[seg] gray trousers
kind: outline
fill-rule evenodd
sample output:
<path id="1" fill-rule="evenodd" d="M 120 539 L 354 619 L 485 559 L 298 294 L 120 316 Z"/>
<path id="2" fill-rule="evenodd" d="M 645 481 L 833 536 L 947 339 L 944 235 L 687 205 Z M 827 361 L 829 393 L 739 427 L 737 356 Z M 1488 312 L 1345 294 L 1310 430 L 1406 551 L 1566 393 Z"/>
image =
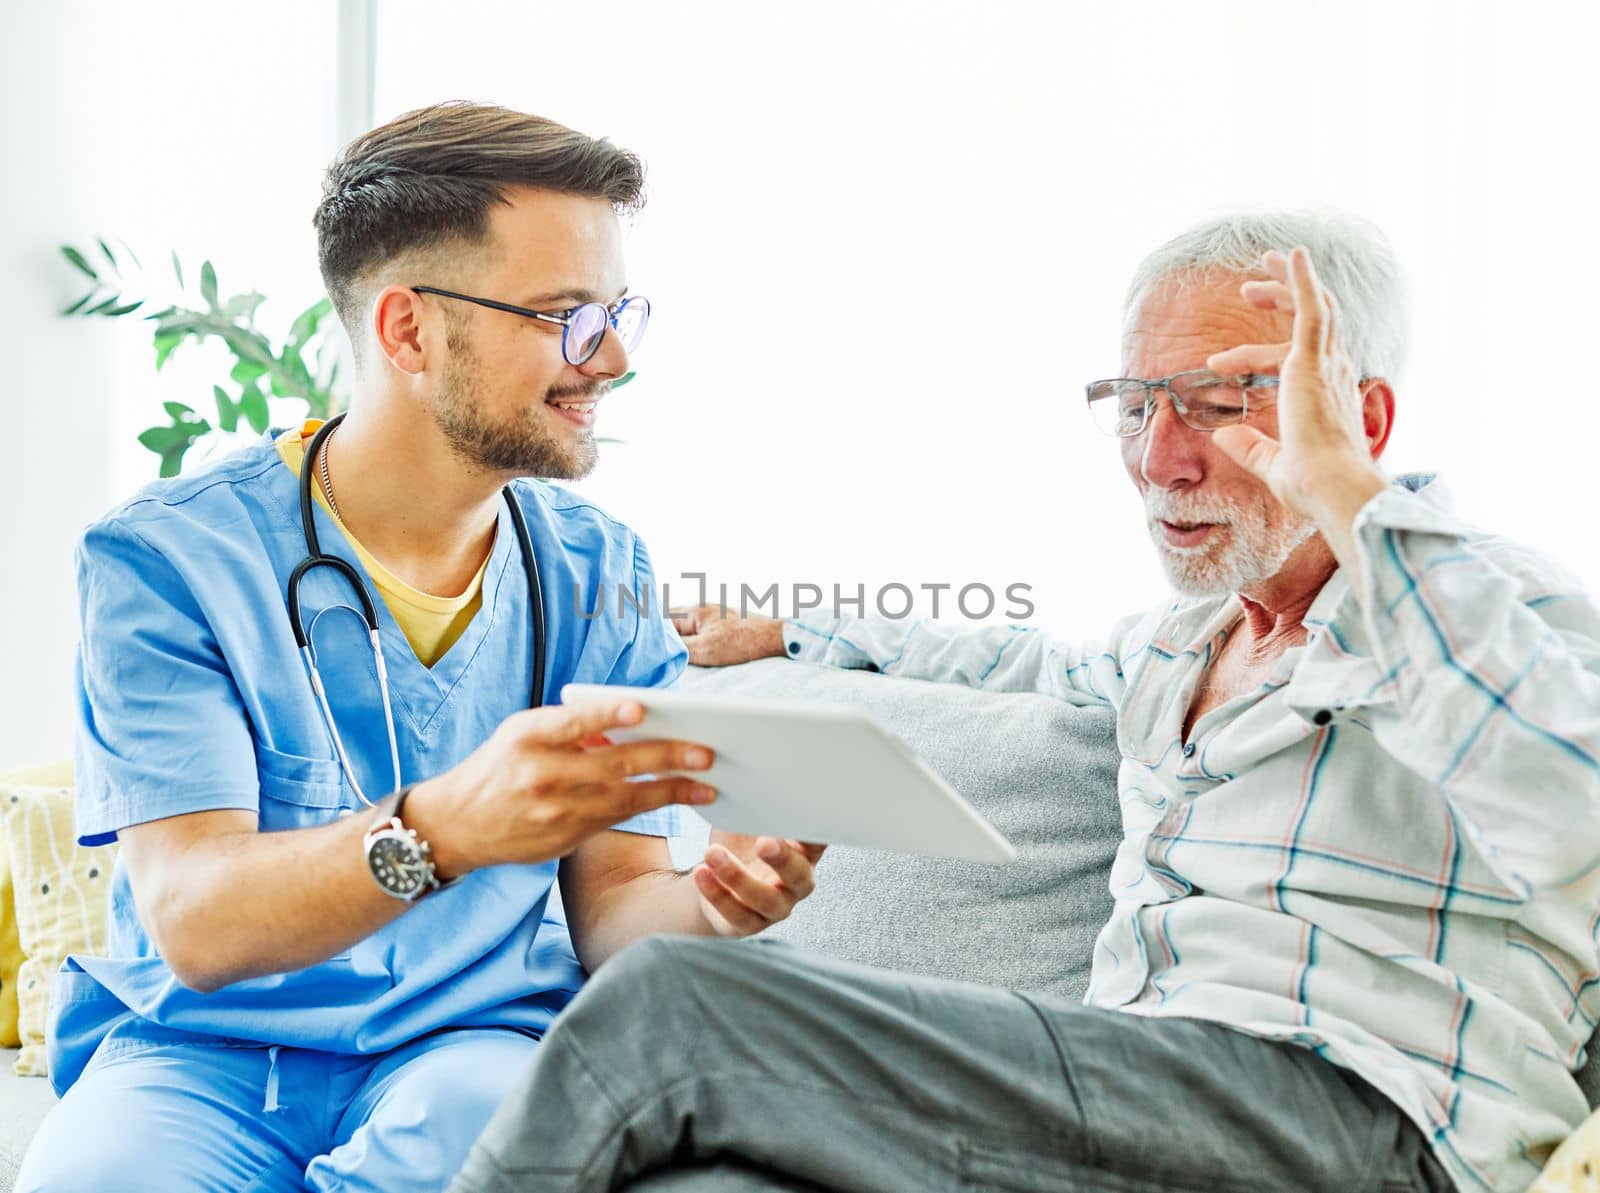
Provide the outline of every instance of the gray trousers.
<path id="1" fill-rule="evenodd" d="M 770 943 L 655 937 L 612 959 L 556 1023 L 526 1074 L 491 1121 L 452 1187 L 453 1193 L 632 1189 L 667 1193 L 787 1190 L 905 1193 L 981 1189 L 1126 1193 L 1149 1190 L 1445 1193 L 1453 1188 L 1416 1129 L 1371 1086 L 1304 1049 L 1262 1040 L 1199 1020 L 1150 1019 L 989 987 L 910 976 L 837 961 Z"/>

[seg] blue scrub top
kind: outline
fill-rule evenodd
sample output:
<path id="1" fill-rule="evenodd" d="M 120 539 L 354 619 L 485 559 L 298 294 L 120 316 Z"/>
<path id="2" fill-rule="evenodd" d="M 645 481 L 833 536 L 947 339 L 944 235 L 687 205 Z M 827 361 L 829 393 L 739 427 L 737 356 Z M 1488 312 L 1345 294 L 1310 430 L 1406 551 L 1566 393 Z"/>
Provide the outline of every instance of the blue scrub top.
<path id="1" fill-rule="evenodd" d="M 87 530 L 76 557 L 82 616 L 77 744 L 77 832 L 84 845 L 106 843 L 125 825 L 216 808 L 255 811 L 262 831 L 299 828 L 366 811 L 341 771 L 286 615 L 287 578 L 306 553 L 296 480 L 269 438 L 194 474 L 154 484 Z M 105 1035 L 177 1035 L 352 1053 L 383 1052 L 439 1028 L 494 1024 L 541 1033 L 584 980 L 559 904 L 550 901 L 558 863 L 491 866 L 424 900 L 350 950 L 304 970 L 243 981 L 207 995 L 179 984 L 140 924 L 122 861 L 113 877 L 109 957 L 71 957 L 53 983 L 49 1038 L 51 1076 L 59 1092 L 69 1086 Z M 547 629 L 547 702 L 568 682 L 666 686 L 681 676 L 687 654 L 657 601 L 648 555 L 634 533 L 576 495 L 550 485 L 518 480 L 512 490 L 526 517 L 544 594 Z M 477 616 L 432 669 L 422 665 L 374 588 L 405 782 L 419 781 L 456 765 L 527 701 L 532 681 L 532 625 L 526 580 L 512 520 L 503 504 Z M 315 623 L 313 641 L 334 713 L 363 789 L 375 800 L 394 783 L 366 625 L 348 612 L 332 611 Z M 330 568 L 318 568 L 301 584 L 304 623 L 328 606 L 360 602 Z M 323 549 L 367 573 L 337 525 L 318 505 L 314 514 Z M 618 826 L 664 837 L 678 832 L 677 813 L 670 808 Z"/>

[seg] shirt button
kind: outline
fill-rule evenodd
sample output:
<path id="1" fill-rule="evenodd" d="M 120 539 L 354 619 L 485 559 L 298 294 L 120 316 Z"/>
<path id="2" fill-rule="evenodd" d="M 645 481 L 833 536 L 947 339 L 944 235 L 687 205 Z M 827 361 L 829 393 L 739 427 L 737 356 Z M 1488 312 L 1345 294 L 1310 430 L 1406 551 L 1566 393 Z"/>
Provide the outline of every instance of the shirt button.
<path id="1" fill-rule="evenodd" d="M 800 653 L 800 644 L 796 641 L 787 643 L 787 647 L 788 653 L 792 655 Z"/>
<path id="2" fill-rule="evenodd" d="M 1318 709 L 1313 716 L 1314 723 L 1318 725 L 1326 725 L 1332 721 L 1332 714 L 1330 710 L 1326 709 Z"/>
<path id="3" fill-rule="evenodd" d="M 1182 751 L 1183 756 L 1186 758 L 1192 757 L 1196 749 L 1195 744 L 1191 742 L 1185 744 Z"/>

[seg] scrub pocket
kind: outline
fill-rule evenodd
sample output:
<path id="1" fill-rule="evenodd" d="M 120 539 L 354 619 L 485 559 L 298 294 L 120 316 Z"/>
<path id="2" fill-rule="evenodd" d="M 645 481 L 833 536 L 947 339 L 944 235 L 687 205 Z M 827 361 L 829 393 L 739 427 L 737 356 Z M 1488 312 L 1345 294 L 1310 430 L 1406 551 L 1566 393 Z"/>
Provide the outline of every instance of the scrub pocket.
<path id="1" fill-rule="evenodd" d="M 59 1098 L 76 1081 L 100 1044 L 116 1025 L 137 1017 L 114 995 L 69 957 L 62 968 L 52 978 L 46 1037 L 46 1063 L 50 1082 Z"/>
<path id="2" fill-rule="evenodd" d="M 334 819 L 341 810 L 353 807 L 357 801 L 346 783 L 337 760 L 305 757 L 271 749 L 258 743 L 255 748 L 261 799 L 260 826 L 263 831 L 309 827 Z"/>
<path id="3" fill-rule="evenodd" d="M 327 823 L 356 808 L 359 802 L 346 781 L 337 760 L 310 758 L 270 749 L 258 743 L 255 748 L 260 789 L 259 826 L 261 831 L 277 831 L 312 827 Z M 351 952 L 347 950 L 330 957 L 330 961 L 350 960 Z"/>

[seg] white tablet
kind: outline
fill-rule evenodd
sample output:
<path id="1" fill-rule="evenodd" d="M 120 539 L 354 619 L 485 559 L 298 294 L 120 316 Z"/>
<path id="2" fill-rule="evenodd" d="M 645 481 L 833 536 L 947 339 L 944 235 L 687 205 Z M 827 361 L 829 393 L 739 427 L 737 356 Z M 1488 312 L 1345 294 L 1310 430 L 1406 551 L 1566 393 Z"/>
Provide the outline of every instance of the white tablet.
<path id="1" fill-rule="evenodd" d="M 562 689 L 563 702 L 592 698 L 638 700 L 647 710 L 641 725 L 607 732 L 612 741 L 670 738 L 703 743 L 716 753 L 710 770 L 691 774 L 717 787 L 718 800 L 695 810 L 714 826 L 727 831 L 999 863 L 1015 859 L 1016 849 L 905 744 L 861 711 L 844 706 L 710 697 L 649 688 L 571 684 Z"/>

